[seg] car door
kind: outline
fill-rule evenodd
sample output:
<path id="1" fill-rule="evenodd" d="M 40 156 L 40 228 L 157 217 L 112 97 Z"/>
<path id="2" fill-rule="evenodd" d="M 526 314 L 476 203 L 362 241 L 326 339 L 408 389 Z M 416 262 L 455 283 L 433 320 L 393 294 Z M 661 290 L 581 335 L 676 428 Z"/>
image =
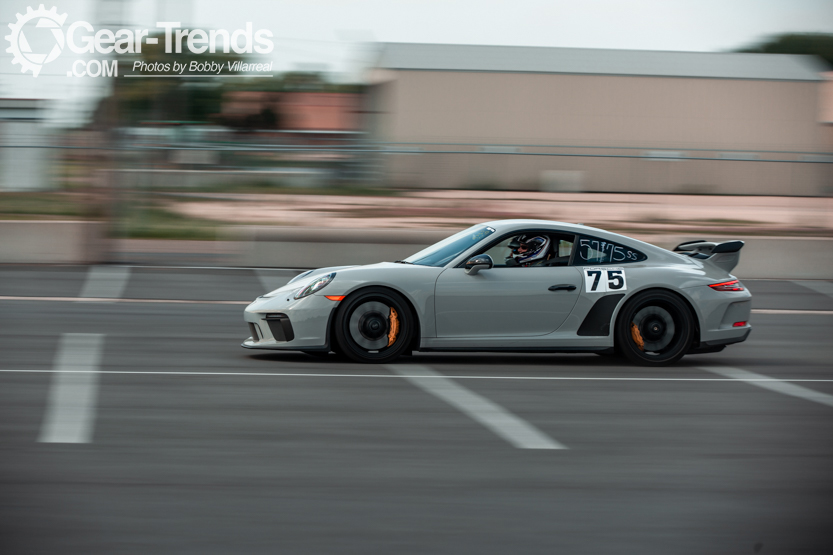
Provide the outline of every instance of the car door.
<path id="1" fill-rule="evenodd" d="M 570 266 L 511 267 L 500 264 L 501 260 L 496 260 L 496 266 L 469 276 L 463 268 L 447 268 L 438 277 L 435 289 L 435 313 L 438 338 L 467 337 L 522 337 L 546 335 L 558 329 L 572 311 L 582 289 L 583 275 L 577 268 Z"/>

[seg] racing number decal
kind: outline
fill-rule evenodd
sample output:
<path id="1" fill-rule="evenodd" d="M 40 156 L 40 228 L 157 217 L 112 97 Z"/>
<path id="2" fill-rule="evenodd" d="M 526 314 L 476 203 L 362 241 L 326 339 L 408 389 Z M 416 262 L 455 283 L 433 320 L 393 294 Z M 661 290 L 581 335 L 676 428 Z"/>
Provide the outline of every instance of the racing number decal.
<path id="1" fill-rule="evenodd" d="M 610 270 L 610 268 L 607 272 L 608 281 L 607 286 L 608 290 L 622 290 L 626 289 L 625 279 L 624 274 L 624 270 L 620 269 Z"/>
<path id="2" fill-rule="evenodd" d="M 599 292 L 622 291 L 626 290 L 626 280 L 624 268 L 618 267 L 584 267 L 585 286 L 586 292 L 591 293 Z"/>

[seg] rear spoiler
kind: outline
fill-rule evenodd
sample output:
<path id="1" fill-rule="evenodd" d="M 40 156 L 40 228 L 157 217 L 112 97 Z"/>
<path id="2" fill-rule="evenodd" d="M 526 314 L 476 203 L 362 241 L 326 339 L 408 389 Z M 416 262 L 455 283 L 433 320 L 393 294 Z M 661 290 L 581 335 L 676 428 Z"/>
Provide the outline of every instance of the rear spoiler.
<path id="1" fill-rule="evenodd" d="M 740 251 L 744 245 L 743 241 L 737 240 L 719 243 L 711 242 L 703 240 L 695 240 L 682 243 L 676 246 L 673 251 L 680 254 L 689 256 L 692 258 L 703 260 L 730 273 L 738 264 L 740 255 Z"/>

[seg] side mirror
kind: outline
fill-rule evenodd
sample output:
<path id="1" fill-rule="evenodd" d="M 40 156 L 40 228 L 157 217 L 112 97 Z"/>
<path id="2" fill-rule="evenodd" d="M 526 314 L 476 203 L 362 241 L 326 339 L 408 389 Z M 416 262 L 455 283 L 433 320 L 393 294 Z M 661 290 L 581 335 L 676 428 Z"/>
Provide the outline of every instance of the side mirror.
<path id="1" fill-rule="evenodd" d="M 492 258 L 489 255 L 483 254 L 482 255 L 478 255 L 471 258 L 466 262 L 465 267 L 466 274 L 471 275 L 476 275 L 481 270 L 491 269 L 494 265 Z"/>

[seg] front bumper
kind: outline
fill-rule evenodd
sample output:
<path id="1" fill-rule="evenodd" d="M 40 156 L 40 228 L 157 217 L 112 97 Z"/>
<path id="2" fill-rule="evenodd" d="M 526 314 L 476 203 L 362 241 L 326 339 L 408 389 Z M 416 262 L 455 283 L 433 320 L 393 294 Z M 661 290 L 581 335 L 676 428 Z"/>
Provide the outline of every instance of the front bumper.
<path id="1" fill-rule="evenodd" d="M 249 326 L 249 330 L 252 335 L 241 344 L 243 348 L 278 350 L 323 350 L 329 348 L 329 323 L 338 302 L 332 301 L 321 295 L 313 295 L 296 300 L 287 292 L 283 295 L 269 298 L 260 297 L 244 309 L 244 320 Z"/>

